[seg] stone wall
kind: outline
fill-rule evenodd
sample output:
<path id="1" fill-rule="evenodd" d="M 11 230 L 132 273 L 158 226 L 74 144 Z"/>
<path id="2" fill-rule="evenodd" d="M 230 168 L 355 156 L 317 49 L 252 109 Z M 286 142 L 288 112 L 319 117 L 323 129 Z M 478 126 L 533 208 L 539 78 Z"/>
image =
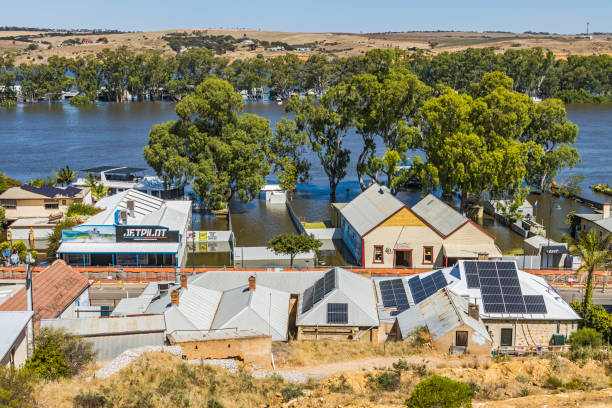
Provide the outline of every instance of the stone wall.
<path id="1" fill-rule="evenodd" d="M 259 368 L 271 368 L 271 336 L 254 336 L 248 337 L 221 339 L 212 339 L 200 341 L 196 341 L 182 342 L 173 344 L 181 347 L 182 351 L 182 357 L 187 360 L 200 359 L 222 359 L 233 358 L 241 360 L 248 366 Z"/>
<path id="2" fill-rule="evenodd" d="M 493 340 L 493 348 L 500 348 L 501 332 L 501 328 L 509 328 L 513 329 L 513 346 L 522 347 L 528 347 L 547 346 L 551 344 L 553 334 L 563 334 L 567 339 L 573 331 L 577 330 L 577 322 L 573 321 L 557 321 L 535 320 L 526 321 L 498 320 L 485 320 L 483 321 Z"/>

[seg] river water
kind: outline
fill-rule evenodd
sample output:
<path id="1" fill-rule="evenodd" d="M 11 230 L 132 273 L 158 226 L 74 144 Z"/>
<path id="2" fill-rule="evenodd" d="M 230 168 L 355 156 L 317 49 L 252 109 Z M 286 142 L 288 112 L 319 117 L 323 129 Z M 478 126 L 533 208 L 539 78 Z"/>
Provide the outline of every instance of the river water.
<path id="1" fill-rule="evenodd" d="M 24 180 L 52 175 L 52 170 L 68 165 L 74 170 L 101 165 L 117 165 L 147 167 L 142 155 L 151 125 L 175 119 L 174 104 L 161 102 L 119 103 L 99 103 L 93 106 L 75 107 L 65 103 L 47 103 L 21 104 L 13 110 L 0 109 L 0 140 L 1 144 L 0 171 L 12 177 Z M 556 180 L 563 181 L 569 173 L 584 175 L 583 196 L 601 202 L 605 197 L 592 192 L 589 187 L 595 183 L 612 183 L 612 170 L 609 143 L 612 126 L 612 105 L 568 105 L 568 118 L 579 126 L 579 134 L 575 145 L 582 157 L 582 161 L 574 170 L 562 172 Z M 263 199 L 247 203 L 231 202 L 232 224 L 239 246 L 264 245 L 269 238 L 281 232 L 291 232 L 295 230 L 285 210 L 267 207 Z M 311 180 L 306 184 L 300 184 L 292 202 L 296 213 L 310 222 L 330 219 L 330 208 L 328 198 L 328 181 L 315 155 L 311 153 L 308 158 L 312 161 Z M 591 211 L 570 200 L 554 200 L 561 206 L 560 210 L 553 210 L 547 195 L 529 197 L 531 203 L 538 202 L 536 217 L 547 226 L 552 221 L 553 239 L 559 239 L 567 229 L 564 220 L 568 210 Z M 345 146 L 352 151 L 347 178 L 337 188 L 338 201 L 348 201 L 359 193 L 354 164 L 361 145 L 359 136 L 352 131 L 346 138 Z M 522 238 L 489 218 L 485 218 L 483 226 L 497 237 L 498 246 L 505 251 L 522 247 Z M 283 105 L 259 102 L 246 104 L 246 111 L 264 116 L 271 121 L 272 126 L 285 115 Z M 194 226 L 205 229 L 225 228 L 224 222 L 209 216 L 194 214 Z M 410 205 L 416 203 L 421 195 L 419 191 L 401 192 L 400 199 Z M 331 263 L 341 262 L 336 258 L 343 248 L 336 248 L 340 251 L 325 253 Z M 225 262 L 223 258 L 214 257 L 205 263 Z M 384 151 L 379 142 L 379 155 Z M 268 181 L 275 181 L 275 176 L 271 175 Z"/>

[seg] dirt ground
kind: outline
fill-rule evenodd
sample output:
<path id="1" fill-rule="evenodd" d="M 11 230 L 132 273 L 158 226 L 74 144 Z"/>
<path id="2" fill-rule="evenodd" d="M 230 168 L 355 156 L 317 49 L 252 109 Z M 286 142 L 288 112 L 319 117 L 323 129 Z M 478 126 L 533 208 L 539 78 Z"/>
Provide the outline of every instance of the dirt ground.
<path id="1" fill-rule="evenodd" d="M 310 43 L 316 43 L 315 49 L 322 49 L 331 55 L 343 56 L 358 55 L 375 48 L 393 48 L 408 49 L 414 47 L 426 50 L 434 54 L 446 51 L 454 51 L 470 48 L 494 47 L 499 53 L 509 49 L 518 49 L 541 47 L 546 50 L 551 50 L 560 58 L 573 54 L 586 55 L 595 54 L 612 54 L 612 35 L 593 35 L 591 40 L 580 35 L 548 35 L 496 33 L 450 32 L 425 32 L 366 34 L 336 33 L 301 33 L 249 30 L 228 30 L 208 29 L 208 33 L 214 35 L 231 35 L 237 38 L 248 38 L 272 41 L 280 41 L 295 45 Z M 0 52 L 7 51 L 20 52 L 16 59 L 17 64 L 25 61 L 42 62 L 52 55 L 74 57 L 97 53 L 105 48 L 116 48 L 124 45 L 136 51 L 153 50 L 160 50 L 167 54 L 175 54 L 161 37 L 169 32 L 191 32 L 196 30 L 175 29 L 163 31 L 113 34 L 87 35 L 79 34 L 72 36 L 51 35 L 35 40 L 40 49 L 32 51 L 24 50 L 30 43 L 10 40 L 0 40 Z M 264 57 L 271 57 L 285 53 L 268 51 L 262 48 L 251 51 L 245 46 L 240 46 L 235 50 L 224 55 L 232 60 L 253 57 L 261 53 Z M 70 38 L 87 38 L 93 40 L 92 44 L 57 47 L 65 40 Z M 22 32 L 0 31 L 0 37 L 8 37 L 18 35 L 34 34 L 38 32 Z M 96 43 L 98 37 L 107 37 L 108 44 Z M 297 53 L 307 58 L 309 52 Z M 42 44 L 44 40 L 51 44 Z"/>

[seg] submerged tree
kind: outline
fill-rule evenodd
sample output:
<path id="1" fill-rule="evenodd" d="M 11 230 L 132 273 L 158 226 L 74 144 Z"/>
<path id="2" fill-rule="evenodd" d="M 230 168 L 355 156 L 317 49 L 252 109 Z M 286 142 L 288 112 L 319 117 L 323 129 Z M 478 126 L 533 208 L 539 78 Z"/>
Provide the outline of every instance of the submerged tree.
<path id="1" fill-rule="evenodd" d="M 293 267 L 293 263 L 295 256 L 301 253 L 307 253 L 311 251 L 316 250 L 322 245 L 322 242 L 314 237 L 314 235 L 300 234 L 281 234 L 274 237 L 268 242 L 267 247 L 275 253 L 289 255 L 290 257 L 290 267 Z"/>
<path id="2" fill-rule="evenodd" d="M 270 173 L 269 154 L 272 133 L 268 120 L 253 114 L 239 115 L 244 103 L 240 94 L 236 93 L 228 82 L 217 78 L 209 78 L 195 88 L 193 93 L 183 98 L 177 105 L 175 110 L 180 119 L 155 126 L 150 131 L 148 144 L 144 150 L 144 157 L 147 162 L 164 181 L 166 185 L 173 182 L 181 184 L 192 182 L 194 190 L 205 207 L 211 209 L 219 209 L 225 206 L 235 194 L 242 201 L 249 201 L 256 197 L 265 182 L 265 177 Z"/>

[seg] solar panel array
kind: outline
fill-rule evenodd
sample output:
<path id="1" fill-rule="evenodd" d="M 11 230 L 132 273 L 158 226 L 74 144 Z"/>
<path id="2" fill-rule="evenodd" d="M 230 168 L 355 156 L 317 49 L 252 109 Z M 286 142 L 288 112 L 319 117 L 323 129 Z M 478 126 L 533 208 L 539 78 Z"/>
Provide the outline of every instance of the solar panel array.
<path id="1" fill-rule="evenodd" d="M 327 294 L 333 290 L 336 286 L 335 274 L 335 270 L 333 269 L 325 273 L 323 277 L 316 281 L 314 285 L 304 291 L 302 303 L 302 314 L 308 311 Z"/>
<path id="2" fill-rule="evenodd" d="M 402 279 L 393 279 L 391 280 L 386 280 L 380 281 L 379 285 L 384 307 L 396 307 L 397 311 L 392 312 L 391 315 L 395 315 L 409 309 L 409 304 Z"/>
<path id="3" fill-rule="evenodd" d="M 327 303 L 327 324 L 348 324 L 348 303 Z"/>
<path id="4" fill-rule="evenodd" d="M 440 289 L 448 285 L 445 277 L 441 271 L 438 271 L 422 279 L 418 276 L 411 278 L 408 282 L 413 298 L 415 304 L 418 304 L 432 295 Z"/>
<path id="5" fill-rule="evenodd" d="M 510 261 L 463 261 L 464 269 L 468 288 L 479 288 L 482 296 L 482 301 L 485 313 L 510 313 L 515 314 L 538 313 L 547 313 L 543 297 L 542 295 L 529 295 L 523 296 L 515 263 Z"/>

